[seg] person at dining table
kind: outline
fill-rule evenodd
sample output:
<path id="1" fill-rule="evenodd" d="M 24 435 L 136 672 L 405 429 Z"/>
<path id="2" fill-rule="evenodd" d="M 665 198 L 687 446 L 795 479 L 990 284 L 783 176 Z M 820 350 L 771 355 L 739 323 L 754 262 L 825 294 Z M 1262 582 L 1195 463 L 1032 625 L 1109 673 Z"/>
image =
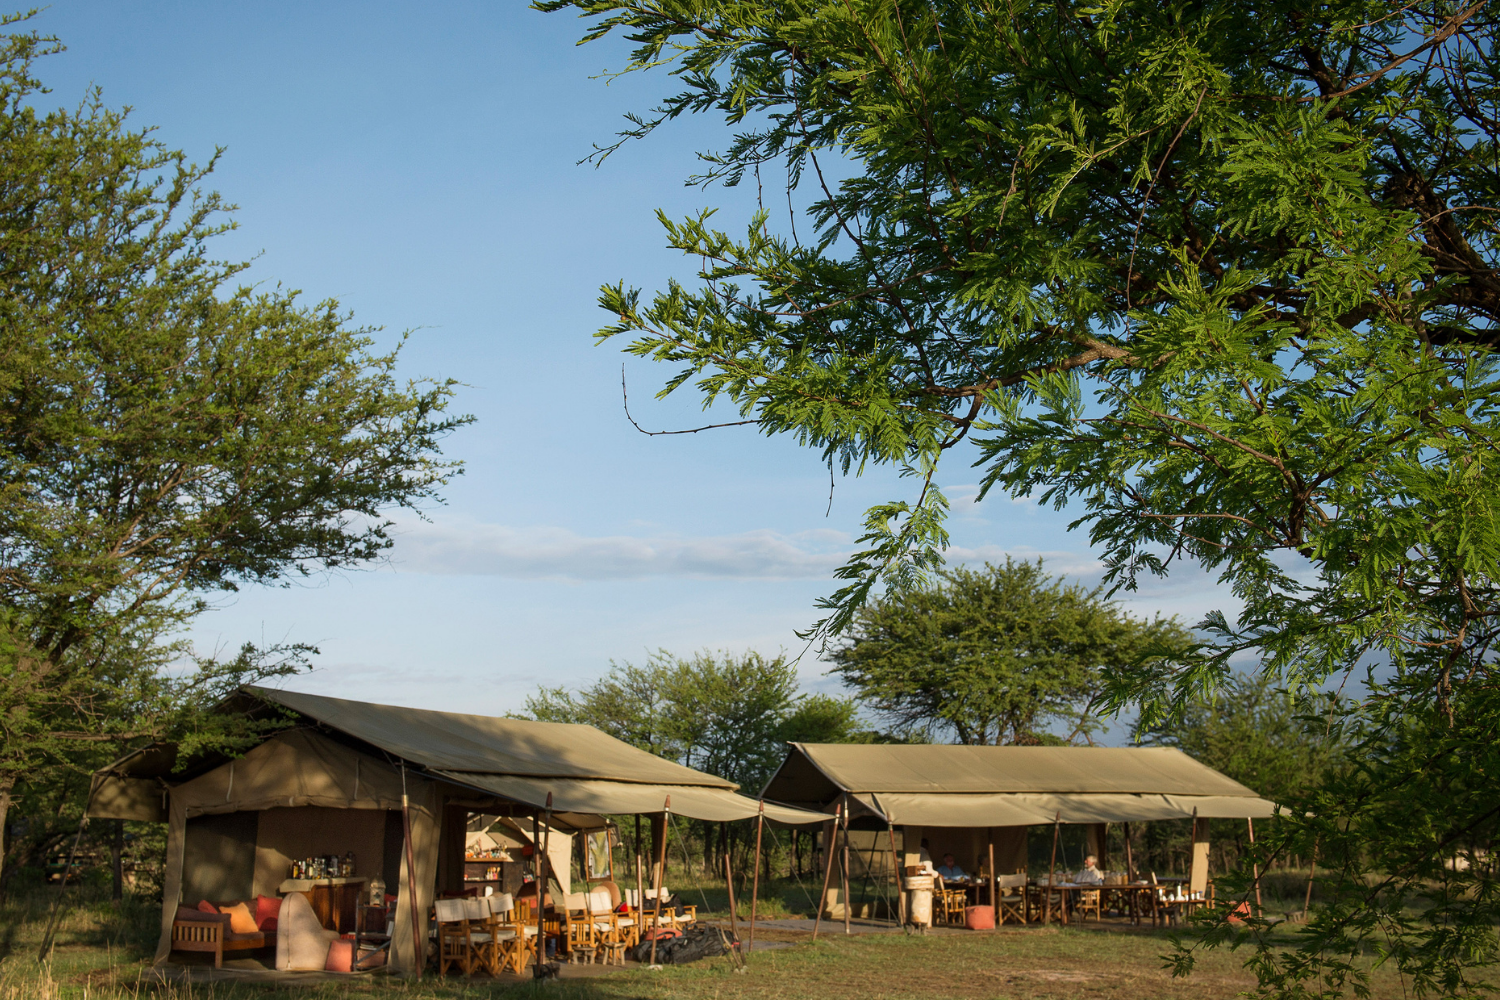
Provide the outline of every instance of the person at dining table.
<path id="1" fill-rule="evenodd" d="M 957 864 L 954 855 L 948 853 L 943 856 L 943 864 L 937 868 L 937 872 L 946 881 L 964 880 L 968 877 L 964 870 Z"/>
<path id="2" fill-rule="evenodd" d="M 1097 856 L 1090 855 L 1085 858 L 1084 866 L 1077 876 L 1077 882 L 1081 884 L 1104 884 L 1104 877 L 1097 867 Z"/>

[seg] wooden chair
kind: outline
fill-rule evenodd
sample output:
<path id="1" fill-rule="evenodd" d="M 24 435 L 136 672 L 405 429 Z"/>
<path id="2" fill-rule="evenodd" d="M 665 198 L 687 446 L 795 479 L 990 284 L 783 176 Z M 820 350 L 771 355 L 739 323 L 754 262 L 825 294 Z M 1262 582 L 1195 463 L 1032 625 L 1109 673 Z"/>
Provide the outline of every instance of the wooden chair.
<path id="1" fill-rule="evenodd" d="M 435 901 L 434 910 L 438 948 L 439 974 L 445 976 L 449 965 L 457 965 L 465 975 L 471 975 L 476 956 L 471 937 L 470 914 L 468 904 L 473 900 L 460 899 L 440 899 Z"/>
<path id="2" fill-rule="evenodd" d="M 1080 890 L 1077 894 L 1075 912 L 1081 922 L 1089 913 L 1093 914 L 1096 921 L 1102 921 L 1102 913 L 1101 904 L 1102 890 Z"/>
<path id="3" fill-rule="evenodd" d="M 486 930 L 491 936 L 491 944 L 487 956 L 487 967 L 492 975 L 498 975 L 500 971 L 508 970 L 518 974 L 523 970 L 526 961 L 528 936 L 524 927 L 517 918 L 515 901 L 510 893 L 499 893 L 485 898 L 491 911 L 486 922 Z M 532 926 L 531 934 L 534 938 L 535 930 Z"/>
<path id="4" fill-rule="evenodd" d="M 935 916 L 941 916 L 943 922 L 949 924 L 964 924 L 967 901 L 966 893 L 961 889 L 949 889 L 940 875 L 935 877 L 935 888 L 934 892 Z"/>
<path id="5" fill-rule="evenodd" d="M 639 942 L 641 933 L 641 920 L 637 919 L 637 913 L 633 908 L 631 913 L 619 913 L 618 909 L 625 897 L 617 883 L 610 881 L 599 883 L 599 887 L 610 893 L 611 901 L 611 909 L 615 914 L 615 926 L 624 934 L 627 948 L 635 947 Z"/>
<path id="6" fill-rule="evenodd" d="M 575 900 L 570 898 L 569 904 L 562 909 L 562 920 L 567 961 L 572 964 L 593 962 L 597 951 L 595 922 L 580 908 L 575 910 L 572 904 Z M 570 897 L 578 897 L 583 894 L 569 894 Z"/>
<path id="7" fill-rule="evenodd" d="M 996 876 L 995 884 L 998 895 L 996 902 L 996 926 L 1002 925 L 1007 917 L 1023 924 L 1027 922 L 1026 889 L 1028 878 L 1024 871 L 1013 875 Z"/>

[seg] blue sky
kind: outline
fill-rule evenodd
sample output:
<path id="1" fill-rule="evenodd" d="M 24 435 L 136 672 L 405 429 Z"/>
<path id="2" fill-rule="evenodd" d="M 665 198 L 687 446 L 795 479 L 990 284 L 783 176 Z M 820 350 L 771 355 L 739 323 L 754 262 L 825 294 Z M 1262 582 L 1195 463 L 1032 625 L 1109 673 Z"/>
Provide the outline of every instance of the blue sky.
<path id="1" fill-rule="evenodd" d="M 607 317 L 594 305 L 599 284 L 621 280 L 650 289 L 691 274 L 692 262 L 664 249 L 654 209 L 678 216 L 717 206 L 725 228 L 738 229 L 753 208 L 753 190 L 685 189 L 696 149 L 723 146 L 726 136 L 710 119 L 675 123 L 596 168 L 575 163 L 669 85 L 664 75 L 606 82 L 597 75 L 623 66 L 625 45 L 611 40 L 577 48 L 580 21 L 511 3 L 359 4 L 112 3 L 59 0 L 33 22 L 69 46 L 38 68 L 58 104 L 75 105 L 91 84 L 197 161 L 226 148 L 212 185 L 238 206 L 239 229 L 220 240 L 220 255 L 256 259 L 248 280 L 302 289 L 309 299 L 337 298 L 361 322 L 384 327 L 383 340 L 412 329 L 406 373 L 463 380 L 456 407 L 479 418 L 446 445 L 468 467 L 426 522 L 405 518 L 388 564 L 284 589 L 246 589 L 200 619 L 194 639 L 206 649 L 282 639 L 319 645 L 318 669 L 291 686 L 369 700 L 490 713 L 517 710 L 537 684 L 580 684 L 651 649 L 802 650 L 793 633 L 811 622 L 868 504 L 906 494 L 888 473 L 839 481 L 829 512 L 827 471 L 814 453 L 743 428 L 677 437 L 643 437 L 626 422 L 620 404 L 621 353 L 590 336 Z M 1084 535 L 1065 531 L 1069 515 L 1000 497 L 970 504 L 978 474 L 956 455 L 941 478 L 955 504 L 952 562 L 1046 555 L 1051 569 L 1088 579 L 1098 574 Z M 1232 599 L 1191 569 L 1129 599 L 1132 611 L 1182 614 L 1190 623 Z M 666 372 L 634 359 L 626 363 L 635 417 L 649 428 L 689 427 L 704 420 L 694 400 L 653 401 Z M 800 666 L 809 687 L 835 687 L 811 655 Z"/>

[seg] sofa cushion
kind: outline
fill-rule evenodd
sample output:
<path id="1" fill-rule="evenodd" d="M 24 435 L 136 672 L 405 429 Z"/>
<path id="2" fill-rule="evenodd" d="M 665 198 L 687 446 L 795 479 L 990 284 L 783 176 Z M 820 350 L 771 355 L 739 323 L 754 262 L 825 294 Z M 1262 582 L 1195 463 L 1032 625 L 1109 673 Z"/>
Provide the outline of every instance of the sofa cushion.
<path id="1" fill-rule="evenodd" d="M 222 923 L 228 931 L 228 917 L 220 913 L 216 909 L 212 912 L 203 911 L 196 908 L 183 905 L 179 905 L 175 919 L 182 921 L 194 921 Z"/>
<path id="2" fill-rule="evenodd" d="M 255 924 L 263 931 L 270 931 L 275 929 L 275 921 L 279 914 L 282 903 L 281 897 L 258 895 L 255 901 Z M 272 921 L 271 925 L 267 927 L 267 921 Z"/>
<path id="3" fill-rule="evenodd" d="M 221 912 L 219 908 L 211 902 L 206 900 L 201 900 L 197 905 L 197 909 L 202 912 L 212 914 L 217 914 Z"/>
<path id="4" fill-rule="evenodd" d="M 236 902 L 219 908 L 221 913 L 228 915 L 230 919 L 230 932 L 240 935 L 259 933 L 260 930 L 246 902 Z"/>

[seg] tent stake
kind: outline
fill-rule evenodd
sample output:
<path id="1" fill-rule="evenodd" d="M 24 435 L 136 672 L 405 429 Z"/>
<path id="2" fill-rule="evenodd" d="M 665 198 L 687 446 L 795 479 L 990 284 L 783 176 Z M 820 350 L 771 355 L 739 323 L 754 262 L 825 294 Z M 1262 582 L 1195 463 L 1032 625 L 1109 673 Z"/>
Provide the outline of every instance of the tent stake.
<path id="1" fill-rule="evenodd" d="M 903 870 L 900 863 L 901 859 L 897 853 L 893 825 L 888 820 L 888 833 L 892 855 L 900 925 L 905 928 L 906 922 L 906 900 L 902 884 L 903 880 Z"/>
<path id="2" fill-rule="evenodd" d="M 843 816 L 843 837 L 841 859 L 841 881 L 843 900 L 844 927 L 846 935 L 851 935 L 850 920 L 852 901 L 850 897 L 849 868 L 849 848 L 848 825 L 849 811 L 846 800 Z"/>
<path id="3" fill-rule="evenodd" d="M 662 900 L 662 891 L 670 813 L 670 795 L 665 797 L 661 841 L 659 847 L 659 857 L 653 879 L 654 883 L 655 903 L 652 928 L 652 942 L 649 966 L 655 966 Z"/>
<path id="4" fill-rule="evenodd" d="M 762 846 L 762 833 L 764 818 L 764 802 L 762 798 L 758 805 L 756 836 L 754 859 L 754 872 L 752 884 L 752 903 L 748 936 L 747 954 L 753 949 L 758 899 L 758 885 Z"/>
<path id="5" fill-rule="evenodd" d="M 837 806 L 833 823 L 833 830 L 827 845 L 827 862 L 825 870 L 822 893 L 818 902 L 812 940 L 816 940 L 820 925 L 822 912 L 826 904 L 827 896 L 834 860 L 835 851 L 834 850 L 837 827 L 843 806 L 842 803 Z"/>
<path id="6" fill-rule="evenodd" d="M 1052 903 L 1055 866 L 1060 828 L 1060 809 L 1055 816 L 1051 860 L 1049 864 L 1047 894 L 1045 909 L 1044 924 L 1050 924 Z"/>
<path id="7" fill-rule="evenodd" d="M 419 912 L 417 897 L 417 884 L 414 865 L 414 850 L 406 778 L 406 767 L 404 761 L 401 766 L 402 784 L 402 810 L 408 880 L 407 894 L 410 901 L 411 924 L 416 977 L 420 981 L 425 964 L 426 954 L 421 945 L 421 936 L 418 924 Z"/>

